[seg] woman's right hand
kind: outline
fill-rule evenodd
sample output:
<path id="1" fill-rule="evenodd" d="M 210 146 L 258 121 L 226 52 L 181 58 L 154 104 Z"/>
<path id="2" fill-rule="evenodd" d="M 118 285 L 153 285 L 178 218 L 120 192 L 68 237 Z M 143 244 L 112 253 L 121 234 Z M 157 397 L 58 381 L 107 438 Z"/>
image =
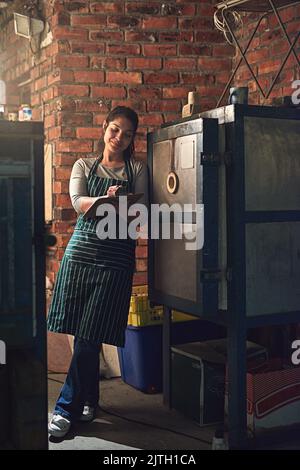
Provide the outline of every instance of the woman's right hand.
<path id="1" fill-rule="evenodd" d="M 122 186 L 120 185 L 112 185 L 114 186 L 110 186 L 107 191 L 107 196 L 111 197 L 115 197 L 116 195 L 117 190 Z"/>

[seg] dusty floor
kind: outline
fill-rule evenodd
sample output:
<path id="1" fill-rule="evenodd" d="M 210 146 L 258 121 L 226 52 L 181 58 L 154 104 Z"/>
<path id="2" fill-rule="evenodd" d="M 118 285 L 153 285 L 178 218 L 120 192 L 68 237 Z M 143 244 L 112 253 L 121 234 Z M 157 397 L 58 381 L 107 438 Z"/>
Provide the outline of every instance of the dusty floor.
<path id="1" fill-rule="evenodd" d="M 145 394 L 124 383 L 121 378 L 102 379 L 100 386 L 100 406 L 95 420 L 91 423 L 76 423 L 71 431 L 64 440 L 57 440 L 50 438 L 49 449 L 57 450 L 74 449 L 82 450 L 91 449 L 105 450 L 128 449 L 132 448 L 150 450 L 210 450 L 215 427 L 201 427 L 175 410 L 170 410 L 162 404 L 162 394 Z M 300 449 L 300 432 L 292 431 L 273 435 L 265 443 L 256 444 L 253 448 L 268 449 Z M 58 394 L 66 375 L 50 373 L 49 378 L 49 413 L 51 413 Z"/>
<path id="2" fill-rule="evenodd" d="M 77 423 L 68 437 L 63 442 L 50 442 L 49 449 L 73 448 L 70 441 L 74 440 L 78 441 L 75 445 L 77 449 L 79 443 L 89 446 L 97 443 L 90 438 L 98 438 L 100 446 L 106 449 L 122 448 L 121 445 L 142 449 L 162 450 L 181 449 L 185 450 L 196 449 L 209 449 L 215 428 L 205 428 L 205 432 L 197 424 L 184 417 L 174 410 L 169 410 L 162 404 L 162 394 L 145 394 L 126 384 L 119 378 L 103 379 L 100 385 L 100 406 L 96 419 L 91 423 Z M 51 412 L 64 378 L 64 374 L 49 374 L 49 412 Z M 82 436 L 88 439 L 86 443 L 81 440 Z M 99 440 L 109 441 L 107 443 Z"/>

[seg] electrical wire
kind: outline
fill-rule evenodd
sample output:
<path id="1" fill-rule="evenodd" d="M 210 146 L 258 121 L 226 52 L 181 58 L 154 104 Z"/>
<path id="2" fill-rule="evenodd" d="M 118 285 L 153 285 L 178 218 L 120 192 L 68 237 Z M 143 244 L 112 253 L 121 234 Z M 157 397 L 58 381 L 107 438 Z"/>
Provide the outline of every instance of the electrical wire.
<path id="1" fill-rule="evenodd" d="M 141 421 L 126 417 L 113 412 L 107 410 L 99 406 L 99 409 L 106 414 L 122 419 L 126 421 L 131 422 L 153 428 L 165 431 L 192 439 L 196 440 L 199 442 L 209 445 L 211 445 L 211 442 L 207 441 L 208 440 L 198 438 L 194 436 L 189 435 L 185 433 L 178 432 L 168 428 L 159 426 L 154 424 Z M 48 377 L 48 380 L 59 383 L 64 384 L 61 381 Z"/>
<path id="2" fill-rule="evenodd" d="M 188 438 L 193 439 L 205 444 L 211 445 L 211 442 L 183 433 L 172 430 L 168 428 L 163 427 L 149 423 L 144 422 L 125 417 L 116 413 L 110 412 L 103 408 L 99 405 L 99 409 L 104 413 L 124 420 L 130 422 L 143 425 L 149 427 L 170 432 L 177 435 L 183 436 Z M 255 435 L 255 433 L 253 429 L 252 430 L 250 426 L 247 426 L 248 438 L 250 438 L 254 439 Z M 48 380 L 58 383 L 63 384 L 64 382 L 48 377 Z M 65 374 L 62 372 L 49 372 L 50 374 L 52 373 L 56 375 L 63 374 Z M 0 366 L 0 371 L 1 369 L 1 364 Z"/>
<path id="3" fill-rule="evenodd" d="M 116 413 L 111 412 L 104 409 L 100 406 L 99 405 L 100 410 L 105 413 L 112 416 L 117 417 L 126 421 L 131 422 L 153 428 L 165 431 L 167 431 L 174 434 L 186 437 L 192 439 L 196 440 L 205 444 L 211 445 L 211 442 L 210 442 L 206 440 L 195 437 L 184 433 L 178 432 L 168 428 L 159 426 L 154 424 L 141 421 L 125 417 Z"/>
<path id="4" fill-rule="evenodd" d="M 241 14 L 236 11 L 229 8 L 228 7 L 227 1 L 224 2 L 226 3 L 220 10 L 216 10 L 214 14 L 214 23 L 216 28 L 223 33 L 226 40 L 230 45 L 234 45 L 233 37 L 230 33 L 226 24 L 225 17 L 225 13 L 231 15 L 231 21 L 233 22 L 233 26 L 236 28 L 243 25 Z M 218 17 L 219 13 L 221 16 L 221 18 Z"/>

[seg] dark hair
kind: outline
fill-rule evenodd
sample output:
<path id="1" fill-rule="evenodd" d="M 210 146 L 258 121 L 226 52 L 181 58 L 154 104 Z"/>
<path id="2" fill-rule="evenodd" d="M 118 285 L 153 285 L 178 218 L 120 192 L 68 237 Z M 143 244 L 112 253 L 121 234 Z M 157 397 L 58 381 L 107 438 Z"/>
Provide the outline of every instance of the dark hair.
<path id="1" fill-rule="evenodd" d="M 108 124 L 116 118 L 119 117 L 124 117 L 130 121 L 133 126 L 134 133 L 135 133 L 138 127 L 138 116 L 136 112 L 130 108 L 125 106 L 117 106 L 110 111 L 106 118 L 106 120 L 107 124 Z M 129 160 L 132 156 L 134 153 L 134 142 L 133 139 L 131 143 L 128 147 L 124 152 L 124 160 Z"/>

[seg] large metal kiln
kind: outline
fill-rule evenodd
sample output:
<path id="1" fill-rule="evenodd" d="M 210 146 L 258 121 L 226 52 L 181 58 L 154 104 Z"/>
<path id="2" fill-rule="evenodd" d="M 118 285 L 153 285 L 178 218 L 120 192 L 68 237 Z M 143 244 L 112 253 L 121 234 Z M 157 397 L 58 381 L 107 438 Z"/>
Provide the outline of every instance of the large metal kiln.
<path id="1" fill-rule="evenodd" d="M 158 204 L 179 202 L 204 205 L 204 243 L 201 250 L 186 251 L 184 240 L 151 239 L 149 245 L 149 290 L 151 302 L 165 305 L 165 341 L 170 342 L 170 309 L 177 309 L 228 326 L 229 402 L 229 421 L 232 443 L 242 440 L 246 431 L 245 381 L 246 361 L 245 341 L 248 328 L 265 325 L 286 324 L 299 321 L 300 299 L 300 111 L 295 109 L 251 106 L 245 105 L 231 105 L 210 111 L 164 126 L 148 136 L 148 155 L 151 177 L 150 186 L 151 202 Z M 165 396 L 169 393 L 168 384 L 168 370 L 169 358 L 165 358 Z M 190 229 L 195 231 L 197 227 L 193 218 Z"/>

